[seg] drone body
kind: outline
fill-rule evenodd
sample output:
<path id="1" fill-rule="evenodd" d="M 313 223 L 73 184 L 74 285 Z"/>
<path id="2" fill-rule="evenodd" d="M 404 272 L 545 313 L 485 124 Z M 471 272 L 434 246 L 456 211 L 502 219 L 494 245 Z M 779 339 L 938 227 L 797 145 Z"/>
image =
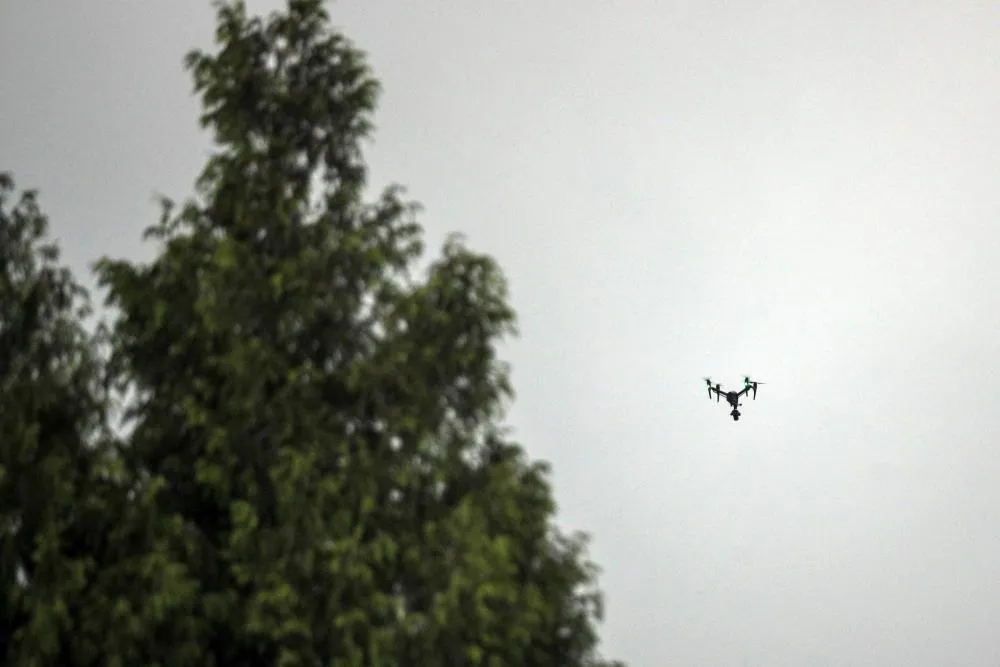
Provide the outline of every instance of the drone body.
<path id="1" fill-rule="evenodd" d="M 751 392 L 754 401 L 756 398 L 756 392 L 759 385 L 765 383 L 751 380 L 747 375 L 744 379 L 744 388 L 739 391 L 723 391 L 719 383 L 713 385 L 709 377 L 704 378 L 708 387 L 709 399 L 715 393 L 718 403 L 721 397 L 725 397 L 728 403 L 732 408 L 731 415 L 734 421 L 738 421 L 741 414 L 739 410 L 740 404 L 739 399 L 743 396 Z"/>

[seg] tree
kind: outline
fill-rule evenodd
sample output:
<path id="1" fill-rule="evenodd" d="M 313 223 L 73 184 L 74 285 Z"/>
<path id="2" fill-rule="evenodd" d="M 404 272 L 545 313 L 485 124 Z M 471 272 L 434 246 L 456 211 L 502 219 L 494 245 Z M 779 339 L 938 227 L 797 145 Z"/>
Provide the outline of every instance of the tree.
<path id="1" fill-rule="evenodd" d="M 263 18 L 249 16 L 242 2 L 217 2 L 217 53 L 191 52 L 186 61 L 204 105 L 202 124 L 214 134 L 215 148 L 190 198 L 179 208 L 164 198 L 161 220 L 146 232 L 162 246 L 149 265 L 103 259 L 96 270 L 116 312 L 104 381 L 133 393 L 126 431 L 89 464 L 87 482 L 65 496 L 97 510 L 85 516 L 67 509 L 76 537 L 62 541 L 85 563 L 47 646 L 20 652 L 19 663 L 206 665 L 606 665 L 596 654 L 600 598 L 582 536 L 564 537 L 552 523 L 554 504 L 544 464 L 532 462 L 501 426 L 512 391 L 496 345 L 516 329 L 501 269 L 453 236 L 423 276 L 414 269 L 424 250 L 416 208 L 397 186 L 366 203 L 362 144 L 369 134 L 379 88 L 360 52 L 330 26 L 321 0 L 289 0 L 286 11 Z M 42 616 L 21 600 L 3 607 L 12 627 L 27 628 Z M 78 400 L 96 415 L 106 410 L 108 397 L 89 384 Z M 86 431 L 82 417 L 70 445 L 82 452 Z"/>
<path id="2" fill-rule="evenodd" d="M 101 327 L 91 334 L 84 325 L 90 312 L 89 298 L 66 267 L 60 265 L 58 246 L 47 238 L 47 219 L 40 209 L 35 191 L 22 192 L 16 200 L 13 176 L 0 173 L 0 427 L 0 661 L 6 665 L 43 665 L 136 664 L 137 646 L 170 640 L 166 634 L 152 635 L 164 625 L 146 622 L 170 607 L 164 601 L 184 593 L 183 579 L 158 547 L 169 534 L 159 522 L 153 494 L 138 491 L 121 466 L 109 426 L 110 400 L 106 385 Z"/>
<path id="3" fill-rule="evenodd" d="M 58 265 L 58 249 L 45 239 L 47 221 L 38 206 L 35 191 L 23 192 L 14 202 L 15 184 L 11 174 L 0 174 L 0 423 L 0 658 L 10 665 L 17 656 L 53 654 L 57 649 L 59 635 L 72 621 L 67 614 L 67 604 L 83 587 L 87 564 L 81 554 L 70 554 L 64 547 L 75 526 L 74 518 L 85 512 L 80 503 L 95 452 L 94 437 L 101 425 L 101 406 L 96 398 L 97 365 L 89 337 L 81 326 L 85 296 L 66 269 Z"/>

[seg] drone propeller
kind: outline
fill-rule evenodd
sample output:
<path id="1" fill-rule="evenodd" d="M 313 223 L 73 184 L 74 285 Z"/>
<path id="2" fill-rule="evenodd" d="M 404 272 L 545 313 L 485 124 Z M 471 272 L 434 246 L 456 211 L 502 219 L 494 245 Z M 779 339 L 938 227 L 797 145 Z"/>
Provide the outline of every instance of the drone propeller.
<path id="1" fill-rule="evenodd" d="M 745 387 L 753 390 L 753 400 L 755 400 L 757 387 L 759 385 L 765 384 L 764 382 L 756 381 L 752 381 L 749 376 L 744 376 Z"/>

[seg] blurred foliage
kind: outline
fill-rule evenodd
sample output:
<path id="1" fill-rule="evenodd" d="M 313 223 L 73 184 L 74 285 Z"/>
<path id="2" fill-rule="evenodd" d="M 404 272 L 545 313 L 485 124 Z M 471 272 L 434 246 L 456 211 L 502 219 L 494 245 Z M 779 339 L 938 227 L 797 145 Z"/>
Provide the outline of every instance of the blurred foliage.
<path id="1" fill-rule="evenodd" d="M 424 250 L 417 209 L 396 186 L 365 202 L 366 171 L 360 148 L 370 131 L 379 88 L 361 53 L 332 28 L 321 0 L 289 0 L 285 10 L 265 18 L 249 16 L 241 2 L 218 2 L 215 53 L 195 51 L 186 57 L 215 144 L 192 197 L 180 206 L 163 198 L 161 220 L 146 231 L 160 246 L 149 264 L 104 258 L 95 265 L 114 321 L 91 334 L 83 326 L 88 300 L 45 238 L 45 219 L 30 192 L 11 205 L 14 182 L 5 176 L 0 191 L 0 527 L 0 634 L 5 665 L 549 666 L 608 665 L 595 653 L 601 601 L 582 535 L 564 536 L 551 523 L 555 508 L 544 463 L 532 462 L 501 426 L 511 387 L 496 345 L 515 331 L 504 276 L 495 262 L 451 236 L 424 275 L 414 269 Z M 128 396 L 123 424 L 112 424 L 113 397 Z"/>

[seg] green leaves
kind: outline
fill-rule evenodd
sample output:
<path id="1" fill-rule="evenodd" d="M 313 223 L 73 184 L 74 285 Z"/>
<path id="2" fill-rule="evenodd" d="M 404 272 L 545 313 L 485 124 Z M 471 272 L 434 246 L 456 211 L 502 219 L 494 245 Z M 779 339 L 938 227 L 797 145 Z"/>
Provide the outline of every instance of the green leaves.
<path id="1" fill-rule="evenodd" d="M 78 321 L 86 313 L 85 293 L 57 263 L 58 250 L 45 240 L 47 221 L 39 209 L 35 192 L 24 192 L 12 207 L 8 206 L 15 187 L 11 175 L 0 175 L 0 403 L 0 556 L 0 636 L 11 639 L 0 648 L 6 651 L 5 660 L 47 661 L 59 654 L 61 636 L 73 626 L 72 606 L 79 598 L 93 561 L 84 554 L 72 554 L 67 547 L 73 536 L 74 514 L 87 483 L 86 476 L 100 464 L 99 435 L 101 411 L 96 349 Z"/>
<path id="2" fill-rule="evenodd" d="M 595 624 L 601 609 L 582 538 L 562 538 L 551 525 L 554 504 L 543 464 L 529 462 L 521 447 L 505 438 L 501 420 L 514 391 L 496 348 L 517 330 L 502 269 L 453 235 L 422 277 L 415 270 L 425 248 L 415 206 L 397 186 L 366 202 L 363 148 L 379 88 L 361 53 L 333 29 L 320 0 L 289 0 L 285 12 L 251 18 L 241 2 L 217 2 L 217 51 L 189 53 L 186 59 L 216 143 L 191 199 L 179 207 L 161 197 L 161 220 L 146 231 L 160 246 L 149 265 L 103 259 L 94 268 L 116 312 L 106 338 L 87 337 L 80 325 L 82 293 L 56 262 L 55 247 L 41 242 L 46 224 L 30 192 L 8 211 L 13 181 L 0 176 L 0 376 L 6 409 L 0 415 L 0 559 L 0 636 L 14 636 L 5 664 L 301 665 L 306 666 L 598 665 Z M 106 386 L 129 394 L 129 429 L 111 436 Z"/>

